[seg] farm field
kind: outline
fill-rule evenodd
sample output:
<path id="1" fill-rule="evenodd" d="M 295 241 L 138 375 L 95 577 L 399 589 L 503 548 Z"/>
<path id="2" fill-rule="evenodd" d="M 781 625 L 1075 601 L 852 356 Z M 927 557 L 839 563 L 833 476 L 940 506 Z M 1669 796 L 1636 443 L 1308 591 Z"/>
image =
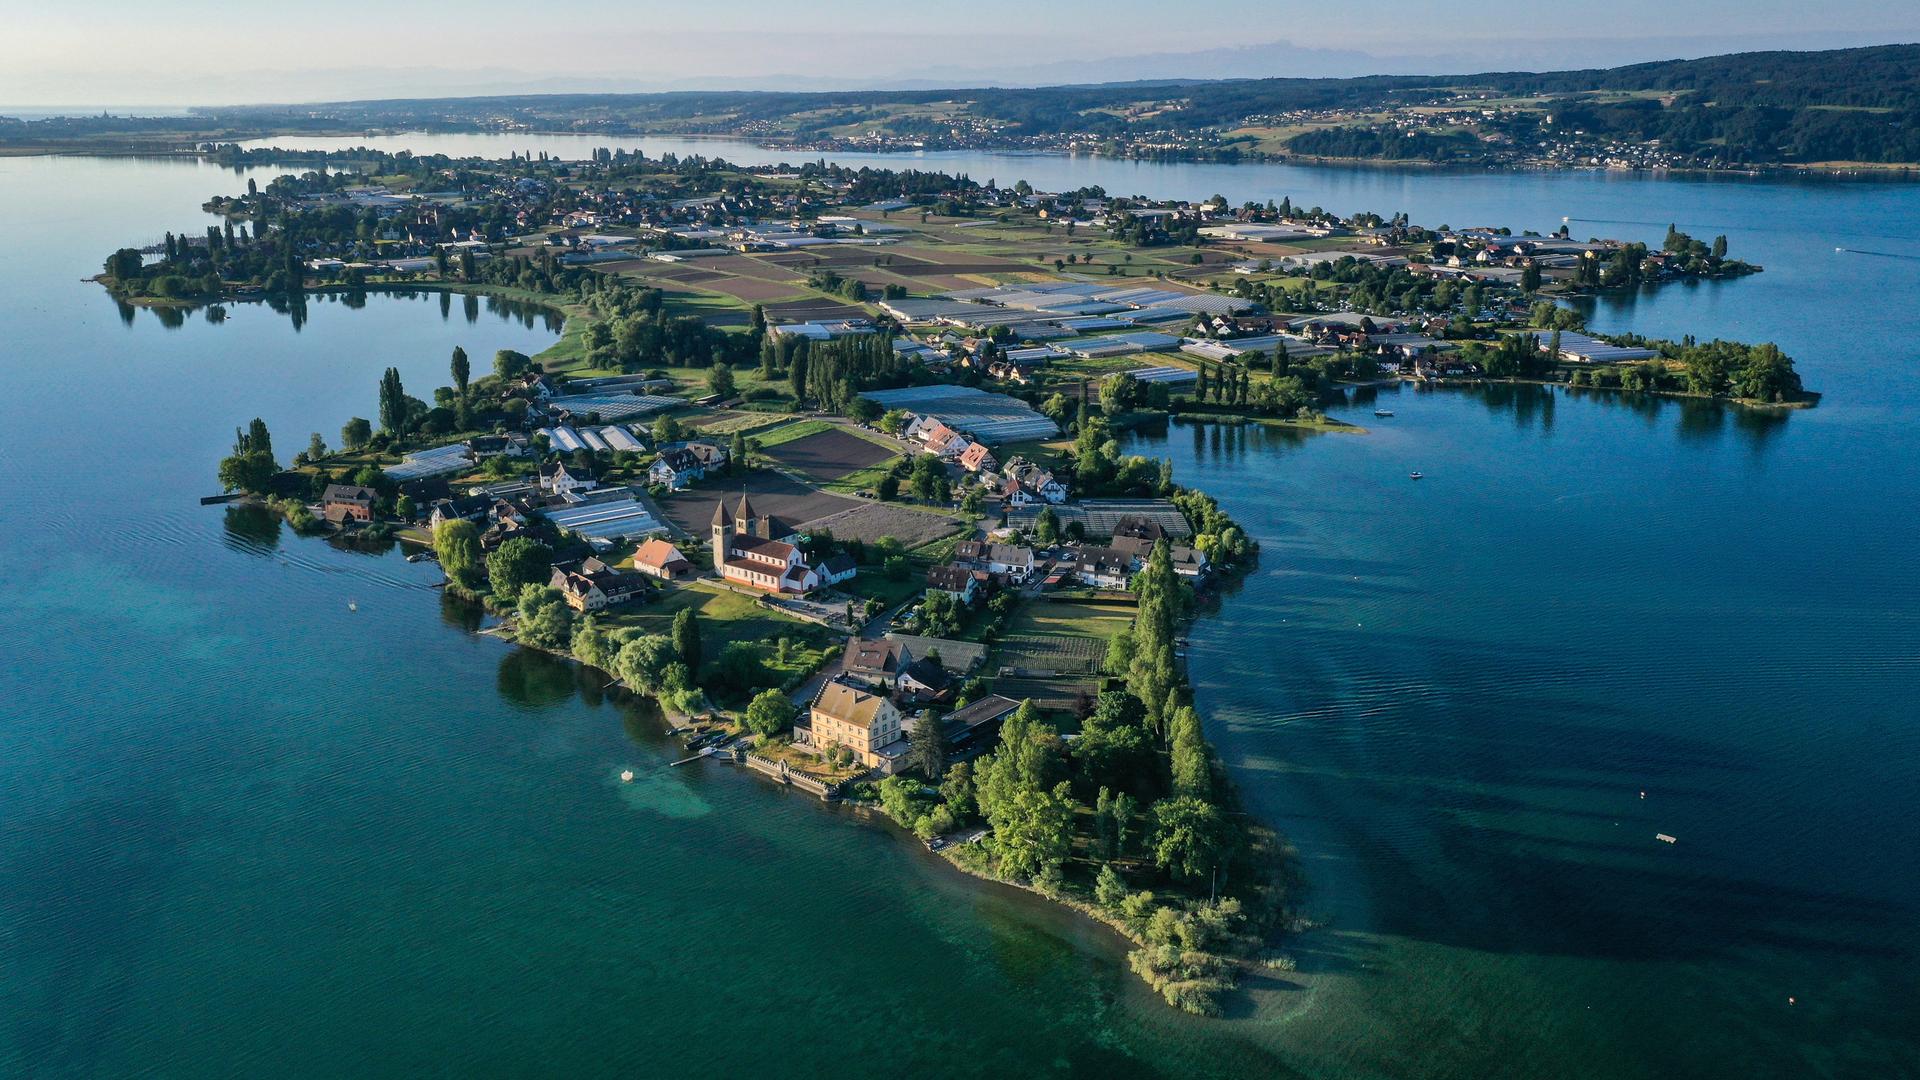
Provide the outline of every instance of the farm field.
<path id="1" fill-rule="evenodd" d="M 1093 603 L 1076 600 L 1050 601 L 1042 597 L 1021 606 L 1008 627 L 1007 637 L 1052 636 L 1078 637 L 1099 640 L 1103 657 L 1105 641 L 1130 626 L 1136 610 L 1131 602 L 1109 603 Z"/>
<path id="2" fill-rule="evenodd" d="M 757 514 L 770 514 L 793 527 L 862 506 L 858 500 L 819 491 L 772 470 L 757 469 L 693 489 L 672 493 L 658 500 L 665 519 L 688 536 L 703 537 L 708 533 L 716 503 L 724 502 L 730 511 L 745 490 Z"/>
<path id="3" fill-rule="evenodd" d="M 797 470 L 818 481 L 833 481 L 898 456 L 896 451 L 855 434 L 838 425 L 785 442 L 765 450 L 767 456 L 787 467 Z"/>
<path id="4" fill-rule="evenodd" d="M 912 549 L 955 534 L 963 528 L 963 522 L 952 516 L 896 504 L 843 499 L 842 502 L 855 502 L 855 506 L 826 517 L 817 518 L 809 523 L 814 529 L 827 529 L 837 539 L 871 543 L 887 535 L 899 539 L 905 547 Z"/>

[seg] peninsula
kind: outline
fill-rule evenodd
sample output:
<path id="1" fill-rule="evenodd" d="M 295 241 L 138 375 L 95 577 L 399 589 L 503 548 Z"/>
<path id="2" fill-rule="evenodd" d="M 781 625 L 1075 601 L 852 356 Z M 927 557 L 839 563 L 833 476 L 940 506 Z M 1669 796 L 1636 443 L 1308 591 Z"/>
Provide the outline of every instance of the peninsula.
<path id="1" fill-rule="evenodd" d="M 458 349 L 430 399 L 410 394 L 394 368 L 380 378 L 374 418 L 347 418 L 335 445 L 316 432 L 285 465 L 264 422 L 238 430 L 222 485 L 341 543 L 406 543 L 444 569 L 447 591 L 499 617 L 488 632 L 588 664 L 657 703 L 692 752 L 887 815 L 959 867 L 1073 905 L 1132 941 L 1132 968 L 1179 1008 L 1211 1014 L 1249 965 L 1288 966 L 1284 934 L 1299 927 L 1297 880 L 1283 839 L 1245 817 L 1206 741 L 1185 675 L 1183 628 L 1255 564 L 1258 546 L 1209 495 L 1180 485 L 1169 463 L 1121 453 L 1118 431 L 1198 419 L 1354 431 L 1320 412 L 1329 396 L 1375 380 L 1528 379 L 1789 405 L 1807 400 L 1789 359 L 1770 345 L 1644 341 L 1593 334 L 1559 296 L 1757 272 L 1712 243 L 1671 230 L 1662 245 L 1450 226 L 1292 206 L 1128 199 L 1095 189 L 1051 194 L 940 174 L 807 166 L 749 170 L 716 159 L 649 159 L 606 149 L 582 162 L 327 154 L 310 170 L 207 202 L 219 223 L 115 251 L 99 280 L 123 303 L 172 311 L 260 300 L 297 316 L 313 295 L 430 289 L 450 303 L 536 304 L 565 313 L 565 334 L 537 357 L 503 350 L 481 371 Z"/>

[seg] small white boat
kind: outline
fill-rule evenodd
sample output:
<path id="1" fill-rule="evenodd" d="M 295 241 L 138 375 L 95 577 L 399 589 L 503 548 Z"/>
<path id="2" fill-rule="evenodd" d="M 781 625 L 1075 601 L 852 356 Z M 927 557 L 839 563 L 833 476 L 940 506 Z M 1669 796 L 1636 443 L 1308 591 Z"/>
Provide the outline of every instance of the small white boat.
<path id="1" fill-rule="evenodd" d="M 1664 843 L 1673 844 L 1677 843 L 1677 837 L 1663 833 L 1656 833 L 1656 839 Z"/>
<path id="2" fill-rule="evenodd" d="M 1418 480 L 1423 478 L 1423 474 L 1418 471 L 1409 472 L 1409 479 Z"/>
<path id="3" fill-rule="evenodd" d="M 1373 412 L 1376 417 L 1389 418 L 1394 416 L 1394 411 L 1383 409 L 1377 409 Z"/>
<path id="4" fill-rule="evenodd" d="M 348 607 L 350 612 L 357 612 L 357 602 L 350 599 Z"/>
<path id="5" fill-rule="evenodd" d="M 620 778 L 623 783 L 629 783 L 633 781 L 635 774 L 631 769 L 621 771 Z"/>

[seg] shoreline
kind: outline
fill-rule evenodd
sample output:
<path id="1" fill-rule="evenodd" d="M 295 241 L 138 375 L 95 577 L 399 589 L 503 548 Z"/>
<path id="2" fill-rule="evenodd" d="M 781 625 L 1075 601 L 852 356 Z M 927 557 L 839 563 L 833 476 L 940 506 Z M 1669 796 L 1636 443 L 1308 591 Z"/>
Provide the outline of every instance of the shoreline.
<path id="1" fill-rule="evenodd" d="M 1088 158 L 1141 163 L 1245 165 L 1480 173 L 1620 173 L 1657 177 L 1669 174 L 1686 177 L 1722 176 L 1755 179 L 1798 177 L 1869 179 L 1920 182 L 1920 162 L 1766 162 L 1717 167 L 1705 164 L 1619 166 L 1535 159 L 1508 161 L 1446 161 L 1339 157 L 1247 151 L 1212 153 L 1200 149 L 1110 154 L 1096 147 L 1070 145 L 1043 147 L 1003 146 L 927 146 L 786 142 L 740 133 L 646 131 L 616 132 L 505 130 L 470 127 L 442 131 L 410 126 L 389 129 L 181 135 L 157 140 L 153 146 L 47 142 L 29 145 L 0 145 L 0 158 L 48 156 L 163 157 L 218 160 L 218 152 L 198 149 L 195 144 L 209 142 L 219 144 L 260 143 L 283 137 L 315 139 L 392 138 L 416 133 L 430 137 L 484 136 L 615 140 L 669 139 L 745 143 L 769 152 L 812 155 L 863 154 L 902 157 L 939 154 Z M 352 150 L 304 150 L 294 147 L 255 146 L 247 150 L 284 149 L 289 155 L 320 156 Z M 729 163 L 744 166 L 782 164 L 776 160 Z"/>
<path id="2" fill-rule="evenodd" d="M 1159 984 L 1133 964 L 1132 956 L 1156 947 L 1143 931 L 1121 916 L 1063 888 L 1057 893 L 1001 876 L 971 854 L 982 850 L 974 843 L 951 843 L 936 849 L 891 815 L 880 800 L 848 796 L 844 790 L 858 783 L 873 783 L 870 773 L 834 785 L 811 802 L 849 809 L 862 823 L 881 826 L 977 886 L 1006 887 L 1025 901 L 1043 903 L 1064 918 L 1098 925 L 1102 939 L 1121 946 L 1114 957 L 1149 995 L 1177 1013 L 1195 1013 L 1165 997 Z M 748 733 L 735 711 L 708 700 L 698 714 L 675 714 L 658 695 L 634 688 L 612 672 L 581 660 L 568 650 L 527 643 L 515 636 L 511 617 L 502 617 L 487 600 L 448 581 L 441 588 L 499 620 L 466 633 L 562 660 L 606 678 L 602 691 L 616 690 L 647 701 L 659 714 L 662 735 L 669 739 L 684 733 L 699 715 L 712 718 L 704 731 L 729 730 L 733 740 L 760 738 Z M 1294 970 L 1293 953 L 1282 946 L 1311 928 L 1290 899 L 1265 914 L 1272 923 L 1251 931 L 1258 939 L 1258 951 L 1209 953 L 1234 977 L 1222 996 L 1251 995 L 1250 980 L 1262 974 Z M 1256 864 L 1273 872 L 1292 890 L 1304 884 L 1294 845 L 1269 822 L 1245 809 L 1250 854 Z M 1251 558 L 1233 568 L 1229 577 L 1175 629 L 1184 636 L 1202 619 L 1224 609 L 1223 590 L 1249 576 L 1258 564 L 1257 550 Z M 1207 739 L 1208 753 L 1216 765 L 1223 805 L 1245 807 L 1239 784 Z M 719 758 L 780 788 L 796 786 L 747 766 L 743 756 L 753 748 L 739 742 L 727 749 L 697 756 Z M 240 501 L 286 516 L 271 501 L 249 496 Z M 295 531 L 301 537 L 329 539 L 338 533 Z M 985 821 L 962 831 L 986 830 Z M 1218 1019 L 1224 1012 L 1199 1014 Z M 396 546 L 407 541 L 396 535 Z"/>

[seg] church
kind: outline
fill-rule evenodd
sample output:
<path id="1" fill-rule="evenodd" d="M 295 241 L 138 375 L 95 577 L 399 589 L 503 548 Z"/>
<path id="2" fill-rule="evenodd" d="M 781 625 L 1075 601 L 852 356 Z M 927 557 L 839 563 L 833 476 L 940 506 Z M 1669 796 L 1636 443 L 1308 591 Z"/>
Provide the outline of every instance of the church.
<path id="1" fill-rule="evenodd" d="M 796 545 L 798 537 L 791 528 L 770 515 L 757 515 L 744 491 L 734 511 L 729 515 L 723 502 L 716 506 L 711 525 L 714 569 L 727 582 L 772 593 L 805 594 L 820 586 L 819 575 Z"/>

